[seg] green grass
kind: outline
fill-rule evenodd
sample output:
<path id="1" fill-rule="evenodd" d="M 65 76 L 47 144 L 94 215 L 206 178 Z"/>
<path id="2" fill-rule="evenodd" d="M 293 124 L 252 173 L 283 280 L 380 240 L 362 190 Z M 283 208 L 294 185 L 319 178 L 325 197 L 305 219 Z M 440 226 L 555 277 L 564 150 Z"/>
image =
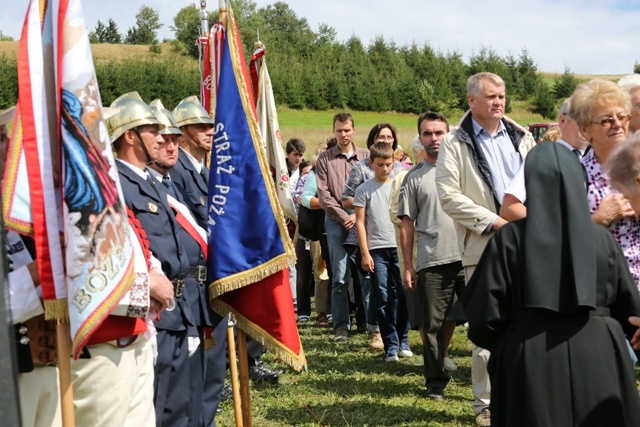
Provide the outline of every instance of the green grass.
<path id="1" fill-rule="evenodd" d="M 251 404 L 253 425 L 263 427 L 290 426 L 346 426 L 351 427 L 382 426 L 473 426 L 475 418 L 472 409 L 472 401 L 470 369 L 471 361 L 471 348 L 463 327 L 457 328 L 450 350 L 450 355 L 459 367 L 445 391 L 445 400 L 440 402 L 432 401 L 425 397 L 422 350 L 419 336 L 416 331 L 410 331 L 410 345 L 415 354 L 413 358 L 403 359 L 396 363 L 385 363 L 382 350 L 370 350 L 367 333 L 352 334 L 347 343 L 334 343 L 332 329 L 317 327 L 311 322 L 299 327 L 300 332 L 309 367 L 308 372 L 297 373 L 268 354 L 262 357 L 270 366 L 283 369 L 279 386 L 251 383 Z M 224 411 L 215 418 L 219 427 L 234 427 L 233 405 L 230 401 L 223 405 Z"/>

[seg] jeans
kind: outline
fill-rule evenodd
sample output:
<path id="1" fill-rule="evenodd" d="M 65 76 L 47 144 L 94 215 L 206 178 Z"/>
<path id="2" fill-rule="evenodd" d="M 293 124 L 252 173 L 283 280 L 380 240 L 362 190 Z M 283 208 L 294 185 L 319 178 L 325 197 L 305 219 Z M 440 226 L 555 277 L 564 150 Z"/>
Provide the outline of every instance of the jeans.
<path id="1" fill-rule="evenodd" d="M 362 302 L 365 314 L 365 318 L 367 325 L 367 330 L 370 332 L 375 332 L 379 331 L 377 317 L 377 312 L 376 305 L 371 296 L 371 286 L 370 274 L 361 268 L 361 263 L 362 257 L 358 246 L 348 245 L 344 245 L 348 255 L 350 263 L 350 268 L 356 269 L 362 297 Z"/>
<path id="2" fill-rule="evenodd" d="M 399 349 L 401 345 L 408 345 L 408 333 L 409 327 L 408 314 L 405 295 L 400 274 L 396 248 L 382 248 L 369 251 L 374 263 L 374 272 L 370 274 L 371 282 L 371 293 L 377 309 L 377 319 L 386 352 Z"/>
<path id="3" fill-rule="evenodd" d="M 333 325 L 334 329 L 341 328 L 350 329 L 349 306 L 348 279 L 348 256 L 343 246 L 343 242 L 347 232 L 345 228 L 340 224 L 327 215 L 325 219 L 325 228 L 331 268 L 332 272 L 331 282 L 331 308 L 333 319 Z"/>

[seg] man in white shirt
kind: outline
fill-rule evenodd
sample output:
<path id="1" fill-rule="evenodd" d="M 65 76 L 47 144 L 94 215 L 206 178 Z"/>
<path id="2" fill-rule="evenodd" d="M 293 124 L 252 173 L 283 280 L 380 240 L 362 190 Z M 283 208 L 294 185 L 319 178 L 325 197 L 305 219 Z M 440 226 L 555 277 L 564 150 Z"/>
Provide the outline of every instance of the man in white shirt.
<path id="1" fill-rule="evenodd" d="M 567 98 L 561 105 L 558 120 L 561 131 L 561 137 L 557 142 L 576 154 L 580 159 L 587 153 L 590 148 L 589 142 L 583 136 L 575 120 L 568 114 L 571 106 L 571 98 Z M 526 194 L 524 178 L 524 162 L 520 169 L 505 192 L 505 194 L 500 211 L 500 216 L 508 221 L 513 221 L 526 217 L 526 207 L 523 205 L 526 200 Z"/>

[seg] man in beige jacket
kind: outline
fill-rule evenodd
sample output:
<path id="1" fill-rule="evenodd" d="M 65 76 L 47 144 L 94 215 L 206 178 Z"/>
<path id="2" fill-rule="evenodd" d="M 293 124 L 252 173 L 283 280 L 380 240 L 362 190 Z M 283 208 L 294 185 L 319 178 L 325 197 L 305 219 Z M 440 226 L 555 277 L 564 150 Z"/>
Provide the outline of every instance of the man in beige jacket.
<path id="1" fill-rule="evenodd" d="M 459 247 L 466 281 L 470 278 L 489 239 L 506 221 L 497 214 L 506 188 L 517 172 L 527 153 L 536 143 L 530 133 L 504 116 L 505 102 L 505 84 L 500 76 L 484 72 L 471 76 L 467 82 L 467 94 L 470 110 L 462 119 L 458 128 L 445 137 L 438 158 L 436 172 L 436 184 L 442 208 L 455 222 Z M 476 422 L 480 426 L 490 425 L 490 413 L 489 409 L 491 388 L 486 366 L 490 355 L 488 350 L 474 346 L 472 356 L 472 383 L 474 398 L 474 411 L 477 415 Z"/>

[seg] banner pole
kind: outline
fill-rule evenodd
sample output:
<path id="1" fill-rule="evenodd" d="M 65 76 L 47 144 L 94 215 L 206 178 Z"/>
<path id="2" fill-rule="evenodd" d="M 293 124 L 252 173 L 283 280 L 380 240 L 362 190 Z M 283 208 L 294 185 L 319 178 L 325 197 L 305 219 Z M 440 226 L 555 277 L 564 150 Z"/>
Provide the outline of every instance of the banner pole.
<path id="1" fill-rule="evenodd" d="M 238 365 L 236 357 L 236 348 L 234 332 L 234 323 L 230 321 L 228 323 L 227 337 L 229 360 L 229 365 L 234 408 L 235 423 L 236 427 L 244 427 L 242 421 L 242 409 L 240 397 L 238 374 Z"/>
<path id="2" fill-rule="evenodd" d="M 237 329 L 238 341 L 238 357 L 240 361 L 240 386 L 242 409 L 243 422 L 244 426 L 242 427 L 252 427 L 249 383 L 247 346 L 246 333 L 239 328 Z"/>
<path id="3" fill-rule="evenodd" d="M 56 326 L 57 356 L 60 385 L 60 397 L 62 420 L 63 427 L 75 427 L 73 400 L 73 394 L 71 376 L 71 370 L 70 366 L 71 354 L 70 344 L 71 342 L 69 324 L 64 321 L 57 321 Z"/>

